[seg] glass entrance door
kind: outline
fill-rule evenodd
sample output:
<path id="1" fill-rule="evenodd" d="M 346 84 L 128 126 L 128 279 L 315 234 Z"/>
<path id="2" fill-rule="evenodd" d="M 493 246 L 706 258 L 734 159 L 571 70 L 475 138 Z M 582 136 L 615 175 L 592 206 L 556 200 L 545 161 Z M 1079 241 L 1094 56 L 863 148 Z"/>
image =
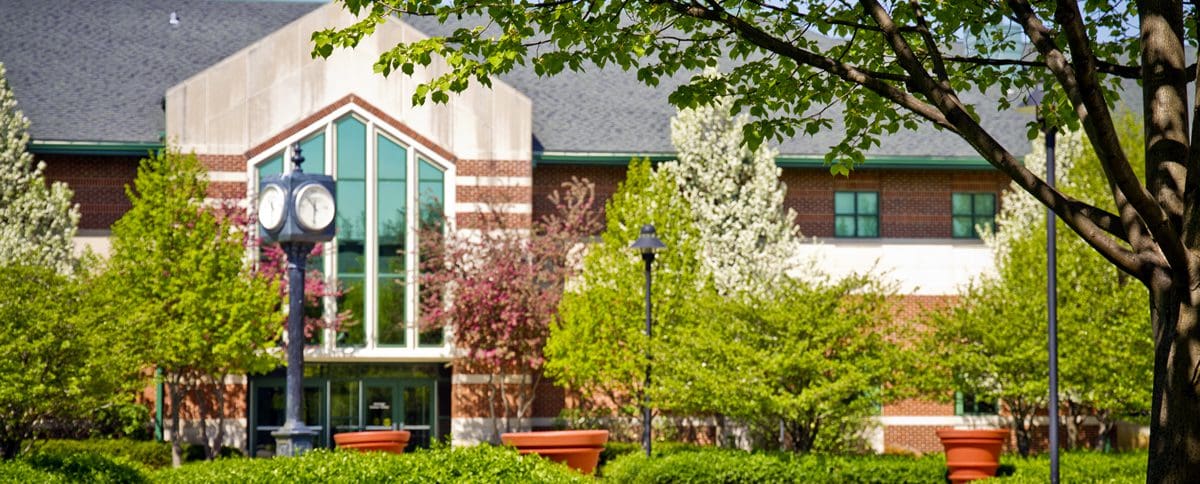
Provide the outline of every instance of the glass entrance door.
<path id="1" fill-rule="evenodd" d="M 391 380 L 390 381 L 367 381 L 363 383 L 364 393 L 362 415 L 365 415 L 364 424 L 365 430 L 379 430 L 400 429 L 411 431 L 410 446 L 427 447 L 430 443 L 433 418 L 434 381 Z"/>

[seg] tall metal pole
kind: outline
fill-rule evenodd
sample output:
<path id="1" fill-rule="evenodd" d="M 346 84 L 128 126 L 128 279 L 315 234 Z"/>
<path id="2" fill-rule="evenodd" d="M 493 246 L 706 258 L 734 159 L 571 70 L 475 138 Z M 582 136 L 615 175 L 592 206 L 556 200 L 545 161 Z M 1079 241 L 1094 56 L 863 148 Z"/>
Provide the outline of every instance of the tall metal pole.
<path id="1" fill-rule="evenodd" d="M 276 456 L 298 456 L 311 450 L 316 433 L 304 424 L 301 413 L 303 394 L 303 353 L 305 344 L 304 331 L 304 310 L 305 274 L 308 254 L 315 245 L 310 242 L 289 241 L 281 244 L 287 257 L 288 290 L 289 298 L 287 327 L 285 424 L 271 434 L 276 440 Z M 303 173 L 300 165 L 304 161 L 299 144 L 293 144 L 293 159 L 294 167 L 290 177 L 294 177 Z"/>
<path id="2" fill-rule="evenodd" d="M 652 335 L 652 327 L 651 284 L 652 280 L 651 269 L 655 256 L 654 252 L 644 252 L 643 257 L 645 264 L 645 331 L 647 348 L 646 353 L 647 363 L 646 363 L 642 402 L 643 424 L 643 432 L 642 439 L 645 455 L 650 458 L 651 448 L 652 417 L 647 395 L 651 382 L 651 362 L 652 356 L 649 348 Z"/>
<path id="3" fill-rule="evenodd" d="M 1056 219 L 1052 210 L 1047 207 L 1047 270 L 1048 346 L 1049 368 L 1049 404 L 1048 413 L 1049 421 L 1050 483 L 1055 484 L 1059 483 L 1059 417 L 1058 394 L 1057 339 L 1056 274 Z M 1056 130 L 1050 126 L 1045 126 L 1046 160 L 1047 182 L 1051 188 L 1055 188 L 1055 144 Z"/>

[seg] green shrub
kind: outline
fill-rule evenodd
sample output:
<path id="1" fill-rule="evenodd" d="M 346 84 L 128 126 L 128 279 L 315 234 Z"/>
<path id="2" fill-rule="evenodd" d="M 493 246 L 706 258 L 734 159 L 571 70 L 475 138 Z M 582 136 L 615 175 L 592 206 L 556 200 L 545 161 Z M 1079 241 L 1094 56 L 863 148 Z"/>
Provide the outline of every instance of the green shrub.
<path id="1" fill-rule="evenodd" d="M 648 460 L 643 455 L 635 453 L 621 456 L 603 469 L 606 480 L 622 483 L 671 483 L 676 482 L 699 483 L 758 483 L 763 482 L 850 483 L 919 483 L 942 482 L 945 473 L 944 462 L 940 456 L 931 456 L 918 459 L 894 456 L 841 456 L 817 454 L 798 455 L 786 453 L 753 453 L 737 450 L 711 448 L 681 447 L 673 449 L 668 447 L 665 453 Z"/>
<path id="2" fill-rule="evenodd" d="M 37 468 L 22 460 L 18 460 L 0 461 L 0 482 L 9 483 L 29 483 L 50 484 L 66 483 L 71 482 L 61 475 L 50 472 Z"/>
<path id="3" fill-rule="evenodd" d="M 1145 482 L 1148 456 L 1145 451 L 1120 453 L 1074 452 L 1060 454 L 1060 482 L 1100 484 Z M 999 484 L 1030 484 L 1047 482 L 1049 478 L 1049 458 L 1045 454 L 1025 459 L 1007 455 L 1001 458 L 1003 464 L 1015 466 L 1015 471 L 1011 476 L 992 479 L 984 482 Z"/>
<path id="4" fill-rule="evenodd" d="M 411 482 L 415 483 L 438 482 L 470 483 L 519 482 L 564 483 L 589 481 L 584 477 L 564 466 L 534 457 L 522 457 L 512 449 L 483 445 L 474 447 L 421 450 L 403 455 L 317 450 L 298 458 L 282 459 L 235 459 L 189 464 L 179 469 L 162 469 L 151 475 L 153 482 L 174 483 L 273 483 L 277 482 L 306 483 Z"/>
<path id="5" fill-rule="evenodd" d="M 96 439 L 92 440 L 48 440 L 38 448 L 37 453 L 62 454 L 91 453 L 107 456 L 123 458 L 150 468 L 156 468 L 167 467 L 171 465 L 170 443 L 150 441 L 142 441 L 119 439 Z"/>
<path id="6" fill-rule="evenodd" d="M 34 469 L 59 477 L 65 482 L 82 483 L 138 483 L 145 482 L 146 468 L 121 457 L 112 457 L 89 452 L 73 453 L 48 453 L 40 452 L 21 458 L 24 462 Z"/>

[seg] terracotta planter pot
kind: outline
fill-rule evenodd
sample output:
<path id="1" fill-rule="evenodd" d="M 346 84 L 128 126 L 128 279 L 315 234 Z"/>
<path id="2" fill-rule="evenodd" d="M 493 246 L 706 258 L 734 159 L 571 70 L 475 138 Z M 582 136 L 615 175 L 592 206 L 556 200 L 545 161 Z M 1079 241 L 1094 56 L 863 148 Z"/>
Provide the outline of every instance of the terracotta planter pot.
<path id="1" fill-rule="evenodd" d="M 505 433 L 500 436 L 504 444 L 516 447 L 521 454 L 535 453 L 554 461 L 563 463 L 585 474 L 593 474 L 609 434 L 608 430 L 575 430 L 571 431 L 556 431 Z"/>
<path id="2" fill-rule="evenodd" d="M 363 452 L 379 451 L 400 454 L 404 452 L 411 435 L 409 431 L 398 430 L 400 431 L 366 431 L 338 433 L 333 436 L 338 448 L 351 449 Z"/>
<path id="3" fill-rule="evenodd" d="M 999 465 L 999 456 L 1004 443 L 1010 436 L 1009 430 L 987 429 L 979 430 L 937 430 L 936 432 L 945 449 L 949 478 L 954 483 L 962 483 L 994 476 Z"/>

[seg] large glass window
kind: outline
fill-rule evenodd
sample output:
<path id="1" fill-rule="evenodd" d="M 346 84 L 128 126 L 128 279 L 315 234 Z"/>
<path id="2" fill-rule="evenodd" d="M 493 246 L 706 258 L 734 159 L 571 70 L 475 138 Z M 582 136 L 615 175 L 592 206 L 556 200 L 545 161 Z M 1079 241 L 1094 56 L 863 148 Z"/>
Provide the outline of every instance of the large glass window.
<path id="1" fill-rule="evenodd" d="M 378 317 L 378 342 L 382 345 L 404 345 L 406 338 L 406 308 L 405 267 L 407 228 L 407 150 L 387 136 L 377 135 L 377 199 L 378 267 L 377 286 L 379 306 Z"/>
<path id="2" fill-rule="evenodd" d="M 408 280 L 420 256 L 413 251 L 421 228 L 432 226 L 442 230 L 446 203 L 445 169 L 431 158 L 420 155 L 415 148 L 356 115 L 346 115 L 325 126 L 321 126 L 299 142 L 306 160 L 303 166 L 309 173 L 328 167 L 336 181 L 337 213 L 337 234 L 329 249 L 334 252 L 331 262 L 309 259 L 312 268 L 332 268 L 343 294 L 325 309 L 348 314 L 351 322 L 342 326 L 333 341 L 333 347 L 346 348 L 444 346 L 442 330 L 424 331 L 416 325 L 416 288 Z M 259 177 L 283 172 L 291 150 L 284 149 L 258 162 L 256 170 Z M 420 207 L 415 212 L 409 206 Z"/>
<path id="3" fill-rule="evenodd" d="M 422 157 L 419 161 L 418 173 L 419 179 L 418 187 L 419 215 L 419 222 L 421 230 L 444 230 L 444 215 L 443 211 L 445 194 L 444 179 L 444 172 Z M 419 346 L 440 346 L 444 343 L 443 330 L 435 328 L 419 328 Z"/>
<path id="4" fill-rule="evenodd" d="M 367 310 L 365 277 L 367 266 L 365 259 L 367 235 L 366 171 L 366 124 L 353 117 L 346 117 L 335 122 L 336 150 L 336 173 L 337 223 L 336 250 L 337 279 L 341 284 L 343 292 L 337 303 L 339 311 L 347 312 L 352 320 L 350 324 L 343 326 L 335 341 L 336 345 L 349 347 L 364 346 L 366 342 L 365 327 Z"/>
<path id="5" fill-rule="evenodd" d="M 879 223 L 878 192 L 835 192 L 835 237 L 879 237 Z"/>
<path id="6" fill-rule="evenodd" d="M 952 198 L 952 233 L 954 238 L 979 238 L 979 227 L 985 227 L 989 229 L 994 226 L 995 214 L 995 193 L 953 193 Z"/>

